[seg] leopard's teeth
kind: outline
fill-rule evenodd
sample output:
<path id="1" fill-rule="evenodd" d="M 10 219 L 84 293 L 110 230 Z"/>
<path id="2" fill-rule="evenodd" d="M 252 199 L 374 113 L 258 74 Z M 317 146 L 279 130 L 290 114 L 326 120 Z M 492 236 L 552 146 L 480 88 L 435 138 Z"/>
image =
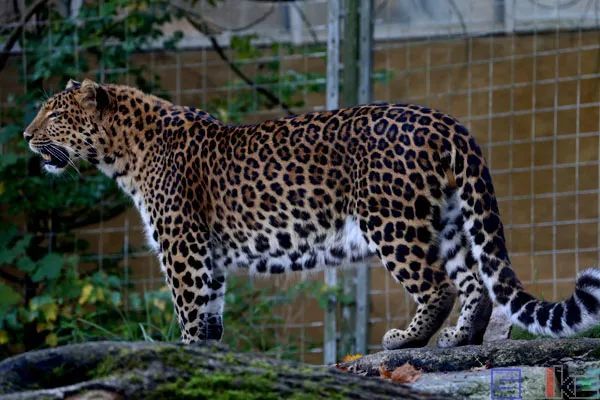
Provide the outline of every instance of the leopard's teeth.
<path id="1" fill-rule="evenodd" d="M 44 161 L 51 161 L 51 156 L 47 154 L 43 154 L 42 152 L 41 157 L 42 157 Z"/>

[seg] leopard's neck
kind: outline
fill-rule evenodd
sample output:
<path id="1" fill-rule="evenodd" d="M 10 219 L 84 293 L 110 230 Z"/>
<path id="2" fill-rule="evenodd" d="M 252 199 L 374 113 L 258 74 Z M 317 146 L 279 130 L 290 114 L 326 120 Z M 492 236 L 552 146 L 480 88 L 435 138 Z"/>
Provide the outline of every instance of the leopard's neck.
<path id="1" fill-rule="evenodd" d="M 149 242 L 153 248 L 159 246 L 151 234 L 154 223 L 151 211 L 155 202 L 160 202 L 156 194 L 165 189 L 164 184 L 181 185 L 183 180 L 172 177 L 176 173 L 186 175 L 183 164 L 189 152 L 198 154 L 206 143 L 206 138 L 218 136 L 225 126 L 205 112 L 189 107 L 177 106 L 152 96 L 148 97 L 137 97 L 137 92 L 126 95 L 111 92 L 112 97 L 118 100 L 112 115 L 104 121 L 100 129 L 104 131 L 105 145 L 100 148 L 97 166 L 105 174 L 114 179 L 121 189 L 131 197 L 139 211 L 145 224 Z M 206 175 L 208 171 L 196 171 L 199 176 Z M 159 190 L 157 182 L 163 182 Z M 171 190 L 177 190 L 174 186 Z"/>
<path id="2" fill-rule="evenodd" d="M 145 94 L 139 90 L 123 86 L 108 86 L 109 96 L 112 100 L 112 110 L 100 125 L 101 135 L 104 139 L 100 145 L 97 166 L 105 174 L 115 180 L 123 190 L 131 196 L 136 196 L 139 191 L 143 191 L 144 181 L 163 171 L 174 151 L 186 146 L 188 141 L 194 134 L 195 124 L 205 129 L 209 125 L 224 126 L 205 112 L 191 107 L 178 106 L 157 97 Z"/>

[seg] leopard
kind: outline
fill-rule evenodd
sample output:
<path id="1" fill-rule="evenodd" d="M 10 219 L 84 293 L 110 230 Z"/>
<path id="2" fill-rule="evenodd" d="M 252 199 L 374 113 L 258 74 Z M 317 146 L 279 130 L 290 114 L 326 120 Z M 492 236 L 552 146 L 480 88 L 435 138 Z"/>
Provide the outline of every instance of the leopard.
<path id="1" fill-rule="evenodd" d="M 247 125 L 227 124 L 197 108 L 177 105 L 133 87 L 85 80 L 81 82 L 70 80 L 65 89 L 48 98 L 23 133 L 29 148 L 40 156 L 44 170 L 57 175 L 78 161 L 90 163 L 113 180 L 131 198 L 143 221 L 149 248 L 157 255 L 170 292 L 184 344 L 222 340 L 226 275 L 239 271 L 258 276 L 303 271 L 327 271 L 376 257 L 416 303 L 416 311 L 407 326 L 390 329 L 381 339 L 385 350 L 426 346 L 436 332 L 438 347 L 481 344 L 493 307 L 501 308 L 513 324 L 532 333 L 554 337 L 570 336 L 597 324 L 600 318 L 600 268 L 588 268 L 577 275 L 574 292 L 568 299 L 555 302 L 541 300 L 528 293 L 512 268 L 490 171 L 475 137 L 456 118 L 428 107 L 412 104 L 374 104 L 301 114 Z M 442 328 L 458 297 L 460 311 L 455 323 Z"/>

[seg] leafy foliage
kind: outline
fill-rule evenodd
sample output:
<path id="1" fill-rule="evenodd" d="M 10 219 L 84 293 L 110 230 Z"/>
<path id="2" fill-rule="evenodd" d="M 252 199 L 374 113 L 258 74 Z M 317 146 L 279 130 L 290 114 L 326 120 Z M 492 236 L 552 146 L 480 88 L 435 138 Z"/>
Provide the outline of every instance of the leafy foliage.
<path id="1" fill-rule="evenodd" d="M 295 345 L 300 339 L 282 328 L 286 322 L 282 316 L 277 312 L 284 307 L 292 305 L 301 298 L 315 300 L 321 309 L 325 309 L 332 295 L 336 297 L 338 303 L 350 302 L 355 300 L 346 298 L 342 295 L 342 286 L 328 287 L 322 281 L 308 280 L 298 283 L 284 291 L 278 290 L 273 294 L 273 290 L 259 287 L 246 277 L 229 276 L 228 281 L 228 288 L 226 296 L 225 315 L 225 331 L 223 341 L 233 349 L 241 351 L 258 351 L 279 358 L 293 359 L 297 355 L 299 348 Z M 309 343 L 306 338 L 304 346 L 309 348 L 320 343 Z"/>
<path id="2" fill-rule="evenodd" d="M 39 160 L 29 152 L 21 134 L 38 109 L 46 88 L 62 89 L 69 78 L 85 76 L 116 81 L 126 76 L 144 89 L 157 81 L 143 66 L 130 66 L 129 57 L 162 38 L 167 46 L 173 46 L 181 35 L 163 39 L 160 27 L 174 17 L 161 2 L 150 0 L 111 0 L 100 3 L 84 2 L 77 18 L 62 15 L 59 7 L 52 5 L 39 11 L 35 28 L 25 29 L 20 44 L 26 56 L 21 58 L 20 79 L 22 86 L 28 88 L 23 94 L 11 95 L 0 116 L 0 141 L 3 150 L 0 162 L 0 279 L 0 355 L 39 347 L 87 339 L 95 335 L 93 325 L 104 326 L 107 331 L 132 329 L 131 324 L 122 321 L 137 321 L 146 314 L 154 317 L 162 314 L 150 312 L 165 293 L 150 294 L 136 303 L 134 294 L 127 302 L 131 315 L 121 315 L 125 301 L 120 297 L 126 286 L 118 274 L 95 271 L 78 271 L 78 258 L 69 255 L 85 248 L 85 244 L 71 233 L 75 229 L 121 213 L 129 204 L 112 182 L 84 165 L 80 175 L 51 178 L 42 173 Z M 154 321 L 150 318 L 142 318 L 146 330 L 157 336 L 169 334 L 160 330 L 173 319 L 169 309 L 169 321 Z M 157 330 L 151 329 L 151 323 L 162 327 Z M 112 71 L 103 77 L 102 71 Z"/>
<path id="3" fill-rule="evenodd" d="M 83 267 L 82 260 L 73 254 L 85 254 L 88 245 L 73 233 L 76 229 L 119 214 L 130 205 L 114 183 L 83 163 L 79 174 L 51 178 L 42 173 L 39 160 L 29 152 L 20 134 L 34 116 L 47 90 L 60 91 L 69 78 L 89 76 L 101 81 L 117 82 L 126 78 L 142 89 L 166 97 L 159 89 L 160 80 L 143 65 L 134 65 L 129 61 L 132 55 L 159 43 L 167 50 L 175 49 L 182 32 L 175 32 L 169 37 L 163 37 L 161 26 L 180 16 L 163 0 L 106 0 L 102 2 L 84 2 L 77 18 L 64 15 L 55 5 L 40 9 L 35 28 L 24 30 L 20 44 L 26 56 L 19 59 L 20 82 L 27 90 L 22 94 L 11 94 L 0 114 L 0 210 L 0 357 L 36 348 L 102 338 L 129 340 L 177 340 L 180 332 L 173 315 L 170 293 L 165 289 L 138 294 L 125 278 L 117 260 L 105 261 L 102 269 Z M 258 288 L 249 281 L 233 278 L 226 299 L 226 319 L 225 342 L 240 350 L 259 350 L 283 357 L 292 357 L 295 350 L 292 337 L 282 343 L 275 327 L 284 323 L 273 310 L 290 304 L 300 296 L 310 296 L 324 309 L 333 295 L 340 304 L 354 300 L 344 298 L 341 288 L 328 288 L 319 282 L 305 282 L 284 293 L 272 295 L 270 291 Z M 293 109 L 304 106 L 301 93 L 321 93 L 325 87 L 325 75 L 317 73 L 299 72 L 283 66 L 279 55 L 294 55 L 303 50 L 312 54 L 326 51 L 323 45 L 305 46 L 302 50 L 281 42 L 258 49 L 254 44 L 256 35 L 232 36 L 231 46 L 237 66 L 254 63 L 259 71 L 252 78 L 256 84 L 269 89 Z M 228 83 L 232 96 L 209 99 L 208 110 L 227 122 L 240 122 L 246 114 L 273 107 L 267 99 L 257 93 L 239 78 Z M 376 73 L 375 80 L 387 80 L 387 73 Z"/>
<path id="4" fill-rule="evenodd" d="M 256 64 L 257 72 L 253 77 L 255 84 L 264 87 L 276 94 L 278 98 L 292 109 L 298 110 L 305 105 L 302 94 L 324 93 L 326 85 L 326 77 L 324 73 L 308 72 L 300 72 L 283 64 L 282 60 L 289 56 L 308 54 L 314 56 L 326 54 L 326 44 L 320 44 L 306 45 L 300 48 L 295 47 L 288 43 L 282 43 L 276 42 L 264 48 L 259 48 L 254 43 L 258 38 L 256 34 L 232 36 L 230 44 L 234 57 L 234 64 L 239 67 L 251 64 Z M 207 105 L 208 111 L 223 121 L 237 123 L 242 122 L 244 116 L 255 113 L 260 110 L 271 109 L 273 106 L 268 99 L 253 92 L 242 79 L 235 79 L 228 83 L 228 91 L 237 95 L 211 99 Z M 391 71 L 381 70 L 373 72 L 372 79 L 376 82 L 388 82 L 392 77 Z"/>

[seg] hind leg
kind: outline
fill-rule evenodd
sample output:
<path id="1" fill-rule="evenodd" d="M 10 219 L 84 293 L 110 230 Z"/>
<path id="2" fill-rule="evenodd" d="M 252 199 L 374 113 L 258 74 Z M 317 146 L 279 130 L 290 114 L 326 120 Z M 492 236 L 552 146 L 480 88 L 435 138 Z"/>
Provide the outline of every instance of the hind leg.
<path id="1" fill-rule="evenodd" d="M 463 265 L 452 270 L 447 267 L 450 277 L 454 282 L 458 290 L 458 295 L 461 307 L 458 320 L 455 326 L 444 328 L 439 334 L 437 345 L 444 348 L 472 344 L 481 344 L 492 313 L 493 305 L 481 280 L 476 272 L 477 264 L 470 253 L 470 250 L 460 250 L 467 253 Z"/>
<path id="2" fill-rule="evenodd" d="M 361 228 L 371 243 L 375 245 L 377 254 L 395 279 L 401 282 L 417 303 L 416 313 L 406 329 L 393 329 L 387 332 L 383 339 L 383 346 L 387 349 L 393 349 L 424 346 L 443 323 L 452 309 L 456 294 L 453 286 L 439 259 L 439 249 L 435 244 L 437 232 L 432 223 L 427 219 L 395 221 L 386 221 L 378 215 L 370 215 L 368 220 L 361 221 Z"/>
<path id="3" fill-rule="evenodd" d="M 439 347 L 451 347 L 469 344 L 481 344 L 492 310 L 492 303 L 478 274 L 478 265 L 472 254 L 466 234 L 463 230 L 463 219 L 461 210 L 456 194 L 448 200 L 443 213 L 443 228 L 439 236 L 440 248 L 440 254 L 444 262 L 445 270 L 458 289 L 458 295 L 461 306 L 459 317 L 456 326 L 444 328 L 440 334 L 437 343 Z"/>
<path id="4" fill-rule="evenodd" d="M 422 347 L 428 344 L 431 337 L 435 334 L 446 319 L 451 311 L 453 306 L 456 294 L 454 289 L 449 281 L 445 279 L 438 285 L 432 286 L 432 290 L 428 291 L 420 292 L 416 295 L 413 293 L 414 298 L 418 304 L 416 312 L 408 326 L 404 329 L 392 329 L 386 332 L 382 341 L 383 347 L 387 350 L 406 348 Z M 418 284 L 410 286 L 417 286 Z"/>

